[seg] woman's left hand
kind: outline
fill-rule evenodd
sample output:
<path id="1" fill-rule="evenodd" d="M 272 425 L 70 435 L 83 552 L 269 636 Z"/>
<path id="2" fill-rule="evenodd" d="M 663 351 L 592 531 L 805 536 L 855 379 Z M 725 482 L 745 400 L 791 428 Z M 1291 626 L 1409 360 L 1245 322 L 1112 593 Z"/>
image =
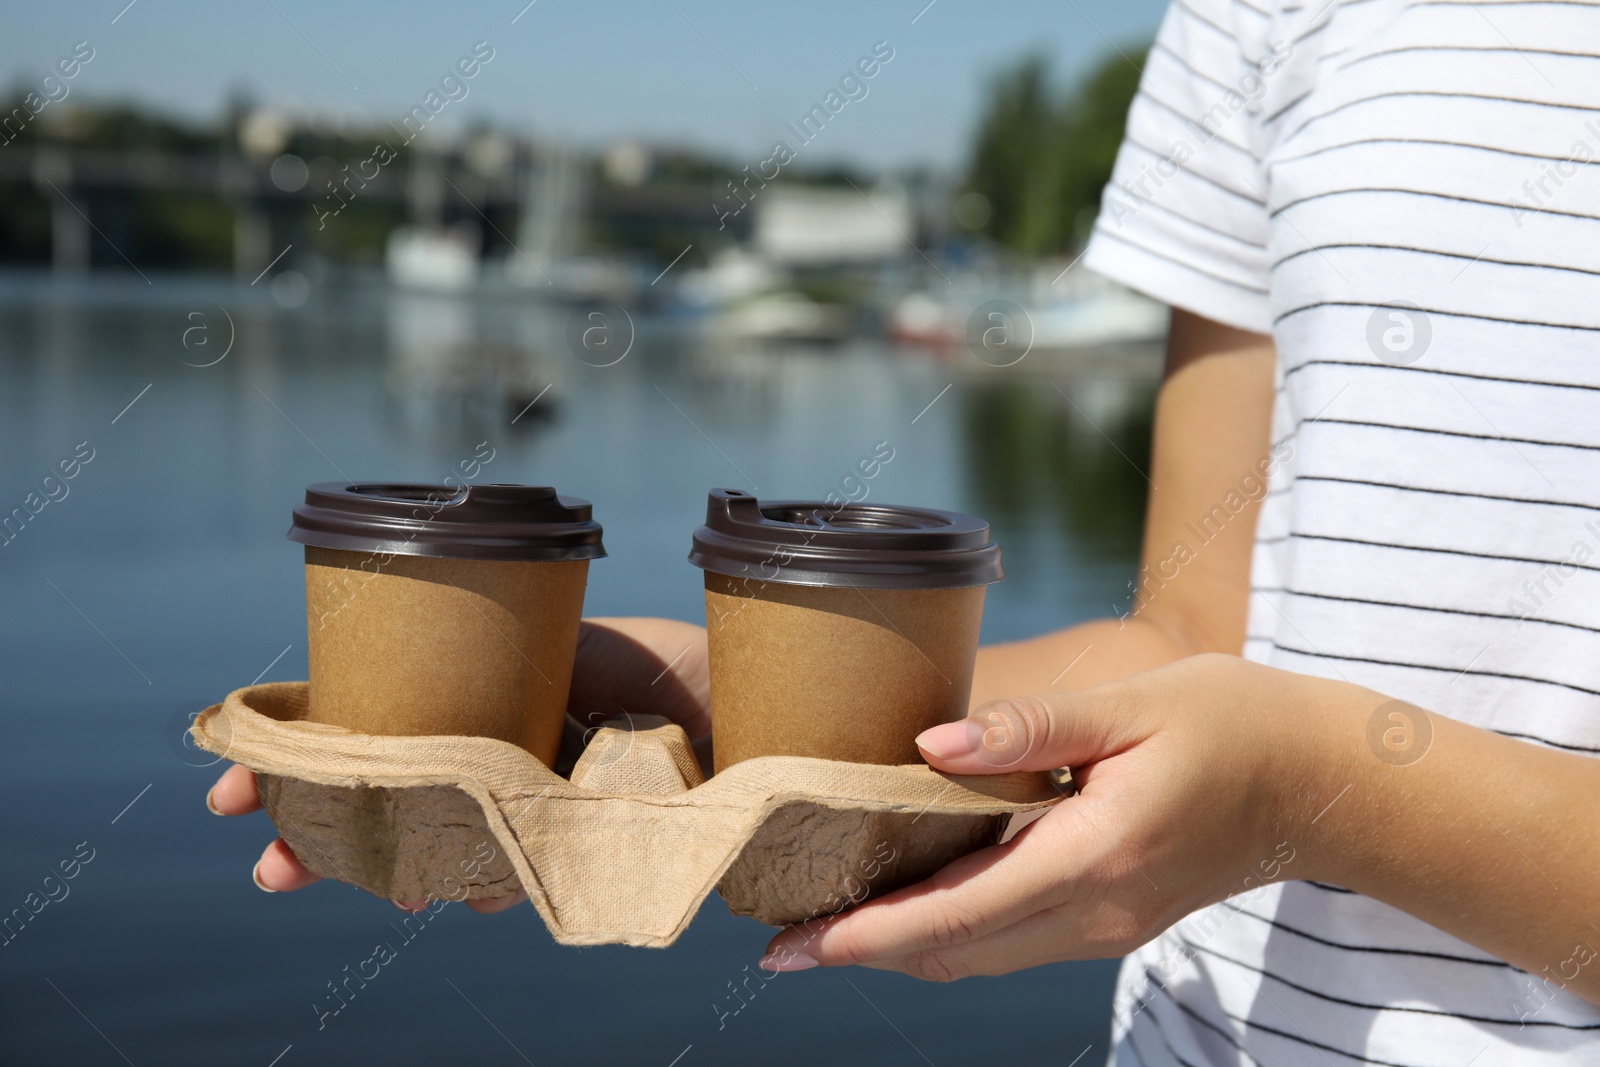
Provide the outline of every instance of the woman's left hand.
<path id="1" fill-rule="evenodd" d="M 582 727 L 591 728 L 622 711 L 662 715 L 681 725 L 691 737 L 702 737 L 710 732 L 709 679 L 705 628 L 675 620 L 651 618 L 607 618 L 583 620 L 569 695 L 569 712 Z M 301 863 L 285 841 L 278 837 L 266 848 L 251 874 L 257 886 L 268 893 L 299 890 L 321 880 Z M 252 813 L 263 808 L 254 772 L 240 764 L 227 768 L 208 794 L 205 803 L 214 814 L 232 816 Z M 468 908 L 486 914 L 503 911 L 528 899 L 524 889 L 512 896 L 466 900 Z M 406 911 L 420 911 L 428 901 L 394 902 Z"/>
<path id="2" fill-rule="evenodd" d="M 1280 671 L 1224 655 L 1208 653 L 1093 689 L 998 701 L 978 708 L 970 719 L 926 730 L 917 741 L 930 765 L 949 774 L 976 774 L 1072 767 L 1078 790 L 1008 841 L 969 855 L 927 879 L 842 914 L 789 927 L 774 939 L 761 966 L 780 971 L 849 964 L 896 970 L 930 981 L 999 974 L 1060 960 L 1123 956 L 1199 908 L 1276 879 L 1315 878 L 1307 836 L 1320 812 L 1339 796 L 1335 723 L 1377 708 L 1385 698 L 1361 687 Z"/>

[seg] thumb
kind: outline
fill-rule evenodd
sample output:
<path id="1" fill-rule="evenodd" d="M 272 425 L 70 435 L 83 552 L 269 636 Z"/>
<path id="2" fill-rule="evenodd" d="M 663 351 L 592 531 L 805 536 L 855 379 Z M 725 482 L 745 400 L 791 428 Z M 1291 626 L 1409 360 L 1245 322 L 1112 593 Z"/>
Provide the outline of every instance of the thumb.
<path id="1" fill-rule="evenodd" d="M 929 728 L 915 739 L 926 761 L 937 770 L 958 774 L 981 774 L 1046 770 L 1090 764 L 1124 750 L 1141 740 L 1136 707 L 1132 707 L 1121 687 L 1113 684 L 1080 691 L 1051 693 L 991 701 L 974 710 L 966 719 Z"/>

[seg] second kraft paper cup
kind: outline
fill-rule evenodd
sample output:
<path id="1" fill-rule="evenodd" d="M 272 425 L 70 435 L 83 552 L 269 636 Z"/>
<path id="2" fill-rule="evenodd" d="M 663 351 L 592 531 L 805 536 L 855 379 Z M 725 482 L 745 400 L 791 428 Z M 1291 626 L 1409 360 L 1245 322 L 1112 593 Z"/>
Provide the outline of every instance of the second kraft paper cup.
<path id="1" fill-rule="evenodd" d="M 949 512 L 886 505 L 789 501 L 763 502 L 736 489 L 711 492 L 706 525 L 696 531 L 690 560 L 705 572 L 715 767 L 719 771 L 747 759 L 770 755 L 805 756 L 848 762 L 896 765 L 922 762 L 913 740 L 923 729 L 966 716 L 986 586 L 1003 578 L 999 550 L 983 520 Z"/>

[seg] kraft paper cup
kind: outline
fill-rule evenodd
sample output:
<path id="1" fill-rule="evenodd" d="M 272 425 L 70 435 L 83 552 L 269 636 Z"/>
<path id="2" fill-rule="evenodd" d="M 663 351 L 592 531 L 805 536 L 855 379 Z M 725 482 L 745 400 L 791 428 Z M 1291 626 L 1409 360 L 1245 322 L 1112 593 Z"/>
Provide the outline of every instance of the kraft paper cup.
<path id="1" fill-rule="evenodd" d="M 715 767 L 719 771 L 747 759 L 769 755 L 806 756 L 849 762 L 897 765 L 922 762 L 913 740 L 923 729 L 966 716 L 986 586 L 1002 577 L 998 550 L 982 520 L 949 512 L 881 505 L 785 501 L 764 504 L 738 491 L 718 490 L 710 495 L 707 524 L 696 532 L 691 561 L 705 570 Z"/>
<path id="2" fill-rule="evenodd" d="M 380 735 L 458 735 L 490 737 L 520 745 L 549 766 L 554 764 L 561 739 L 582 610 L 589 560 L 605 554 L 587 502 L 558 496 L 549 488 L 494 485 L 453 491 L 443 486 L 329 484 L 310 487 L 288 536 L 304 544 L 310 669 L 309 721 Z"/>

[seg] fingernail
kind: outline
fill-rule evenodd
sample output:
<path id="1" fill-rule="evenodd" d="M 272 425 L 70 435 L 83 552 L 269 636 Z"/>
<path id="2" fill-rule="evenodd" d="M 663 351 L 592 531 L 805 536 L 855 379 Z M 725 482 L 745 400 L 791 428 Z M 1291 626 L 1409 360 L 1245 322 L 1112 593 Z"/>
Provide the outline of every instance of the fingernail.
<path id="1" fill-rule="evenodd" d="M 924 731 L 916 737 L 915 742 L 919 748 L 929 755 L 942 759 L 949 759 L 973 754 L 980 749 L 985 730 L 978 721 L 967 719 L 957 722 L 942 724 Z"/>
<path id="2" fill-rule="evenodd" d="M 259 872 L 259 861 L 252 871 L 252 880 L 257 887 L 264 892 L 273 893 L 278 892 L 266 886 L 262 881 Z"/>
<path id="3" fill-rule="evenodd" d="M 766 954 L 757 962 L 760 968 L 776 973 L 801 971 L 813 968 L 819 965 L 817 960 L 805 954 L 785 951 Z"/>
<path id="4" fill-rule="evenodd" d="M 428 904 L 427 900 L 419 901 L 409 901 L 393 900 L 392 903 L 401 910 L 408 913 L 414 913 L 424 910 Z"/>
<path id="5" fill-rule="evenodd" d="M 217 808 L 214 802 L 212 792 L 208 791 L 205 798 L 206 806 L 211 813 L 218 816 L 224 816 L 223 812 Z"/>

